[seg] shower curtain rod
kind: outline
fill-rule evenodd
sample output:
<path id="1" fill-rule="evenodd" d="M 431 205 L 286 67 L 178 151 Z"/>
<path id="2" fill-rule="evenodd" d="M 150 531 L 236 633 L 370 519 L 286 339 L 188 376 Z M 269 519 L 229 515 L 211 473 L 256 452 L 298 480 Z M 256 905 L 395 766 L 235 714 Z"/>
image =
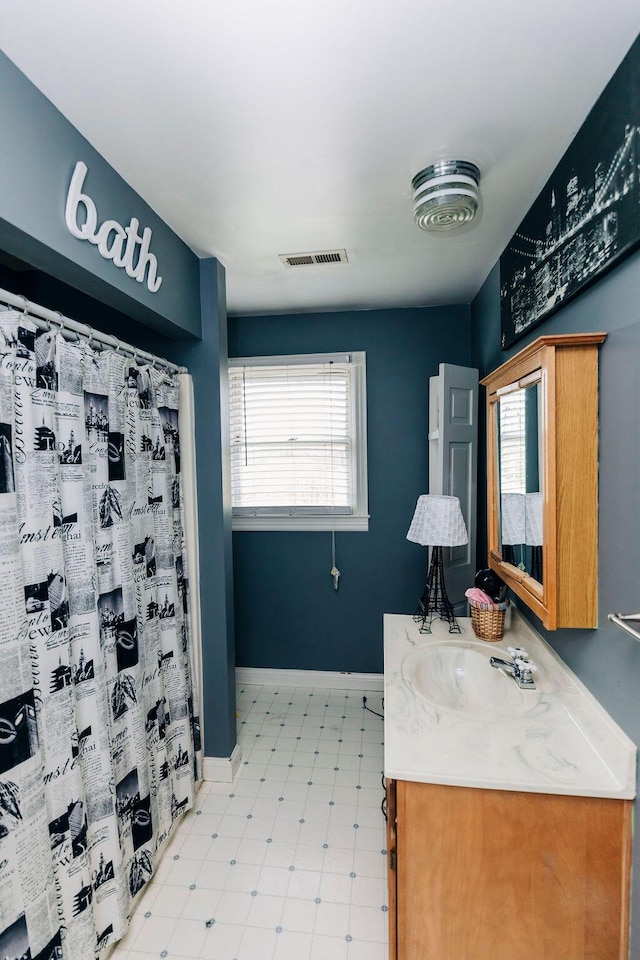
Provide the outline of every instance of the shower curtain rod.
<path id="1" fill-rule="evenodd" d="M 0 288 L 0 301 L 22 310 L 24 314 L 32 319 L 40 329 L 51 329 L 51 325 L 59 327 L 61 334 L 71 341 L 74 337 L 70 334 L 75 334 L 77 339 L 84 337 L 88 339 L 89 343 L 98 342 L 112 348 L 129 354 L 134 358 L 141 359 L 150 362 L 153 366 L 162 367 L 173 373 L 184 373 L 188 372 L 187 368 L 173 363 L 148 352 L 137 348 L 113 336 L 96 331 L 91 327 L 67 317 L 56 311 L 40 306 L 21 295 L 17 295 Z"/>

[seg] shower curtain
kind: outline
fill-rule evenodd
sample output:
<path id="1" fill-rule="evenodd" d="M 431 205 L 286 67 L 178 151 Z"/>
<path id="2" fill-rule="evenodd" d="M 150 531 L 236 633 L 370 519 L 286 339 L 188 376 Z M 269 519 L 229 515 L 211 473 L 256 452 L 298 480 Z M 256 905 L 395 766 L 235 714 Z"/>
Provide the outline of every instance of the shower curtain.
<path id="1" fill-rule="evenodd" d="M 0 764 L 0 958 L 89 960 L 125 934 L 131 901 L 152 875 L 157 852 L 178 816 L 193 804 L 201 762 L 199 719 L 195 695 L 180 465 L 182 437 L 178 428 L 180 380 L 111 350 L 95 351 L 88 342 L 68 342 L 58 333 L 40 332 L 24 314 L 0 311 Z"/>

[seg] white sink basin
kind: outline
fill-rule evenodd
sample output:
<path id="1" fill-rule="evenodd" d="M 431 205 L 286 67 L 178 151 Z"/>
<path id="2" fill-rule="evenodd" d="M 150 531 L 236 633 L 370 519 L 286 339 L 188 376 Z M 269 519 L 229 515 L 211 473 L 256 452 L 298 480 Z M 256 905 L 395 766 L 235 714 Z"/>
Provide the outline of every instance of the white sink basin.
<path id="1" fill-rule="evenodd" d="M 494 649 L 481 642 L 465 641 L 443 641 L 421 645 L 406 656 L 402 663 L 402 675 L 415 691 L 436 707 L 459 713 L 476 714 L 505 711 L 513 714 L 524 713 L 536 706 L 540 696 L 534 690 L 522 690 L 514 680 L 490 665 L 490 657 L 495 655 L 504 659 L 510 659 L 502 649 Z"/>
<path id="2" fill-rule="evenodd" d="M 467 787 L 572 796 L 632 799 L 636 794 L 636 747 L 559 657 L 514 608 L 512 625 L 503 641 L 492 643 L 480 641 L 473 634 L 470 618 L 457 618 L 463 633 L 450 635 L 446 621 L 435 620 L 430 635 L 422 634 L 412 615 L 386 614 L 384 618 L 385 671 L 384 684 L 384 776 L 389 779 Z M 488 663 L 492 655 L 510 661 L 507 645 L 524 647 L 539 670 L 535 675 L 536 689 L 523 690 Z"/>

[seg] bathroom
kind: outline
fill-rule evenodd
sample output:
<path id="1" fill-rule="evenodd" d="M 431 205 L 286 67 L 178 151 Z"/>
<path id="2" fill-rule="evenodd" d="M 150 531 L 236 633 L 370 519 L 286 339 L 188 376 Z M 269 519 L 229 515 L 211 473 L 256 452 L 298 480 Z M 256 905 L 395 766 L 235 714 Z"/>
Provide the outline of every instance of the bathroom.
<path id="1" fill-rule="evenodd" d="M 443 362 L 477 367 L 482 377 L 520 349 L 528 339 L 504 352 L 500 348 L 499 272 L 497 262 L 471 302 L 445 306 L 226 316 L 223 267 L 211 258 L 199 264 L 207 324 L 202 340 L 160 340 L 129 319 L 122 279 L 112 278 L 113 264 L 101 265 L 100 283 L 113 284 L 120 297 L 107 306 L 90 299 L 78 276 L 89 261 L 62 275 L 54 240 L 43 254 L 45 237 L 39 238 L 39 271 L 25 271 L 20 261 L 33 262 L 27 227 L 39 196 L 54 189 L 53 160 L 43 158 L 27 186 L 16 167 L 11 172 L 16 210 L 1 210 L 0 247 L 7 253 L 0 268 L 0 286 L 167 357 L 188 366 L 194 380 L 196 408 L 210 411 L 206 422 L 195 428 L 199 474 L 218 479 L 225 458 L 221 450 L 219 379 L 211 374 L 229 357 L 362 350 L 367 356 L 369 531 L 336 535 L 336 561 L 341 573 L 339 591 L 331 589 L 331 534 L 239 532 L 231 535 L 226 489 L 219 483 L 203 482 L 199 499 L 201 521 L 209 534 L 199 542 L 202 589 L 205 749 L 227 778 L 236 741 L 234 667 L 382 673 L 382 616 L 384 612 L 412 613 L 425 579 L 425 555 L 405 538 L 417 496 L 425 492 L 428 463 L 427 417 L 429 379 Z M 640 666 L 639 644 L 607 621 L 606 613 L 638 609 L 640 485 L 633 443 L 640 412 L 637 372 L 640 361 L 640 251 L 635 251 L 530 335 L 606 331 L 600 359 L 599 629 L 548 632 L 534 625 L 634 742 L 640 742 L 637 677 Z M 3 118 L 15 139 L 16 115 L 32 116 L 34 90 L 9 62 L 1 64 L 8 80 L 3 86 Z M 45 102 L 38 101 L 41 120 L 51 123 L 65 145 L 64 162 L 77 151 L 80 138 Z M 101 216 L 129 221 L 115 173 L 112 187 L 96 198 Z M 630 957 L 640 956 L 640 894 L 637 882 L 632 888 Z M 478 496 L 479 558 L 483 556 L 485 517 L 484 496 Z M 640 841 L 635 837 L 634 874 L 640 865 Z M 482 491 L 485 466 L 480 454 L 478 490 Z M 159 256 L 159 273 L 168 276 Z"/>

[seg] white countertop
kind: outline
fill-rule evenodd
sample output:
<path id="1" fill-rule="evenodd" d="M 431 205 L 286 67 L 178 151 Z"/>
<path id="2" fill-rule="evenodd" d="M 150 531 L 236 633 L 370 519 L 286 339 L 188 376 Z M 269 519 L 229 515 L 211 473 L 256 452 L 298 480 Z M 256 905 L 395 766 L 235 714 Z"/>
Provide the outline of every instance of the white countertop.
<path id="1" fill-rule="evenodd" d="M 450 635 L 446 622 L 434 621 L 431 634 L 422 634 L 411 616 L 386 614 L 384 620 L 385 670 L 385 717 L 384 776 L 393 779 L 552 794 L 631 799 L 636 795 L 636 746 L 538 633 L 514 609 L 511 628 L 500 642 L 477 641 L 468 618 L 457 618 L 463 633 Z M 515 688 L 500 704 L 471 714 L 452 707 L 436 706 L 419 692 L 405 670 L 403 677 L 403 660 L 420 646 L 446 642 L 478 645 L 489 654 L 511 661 L 507 646 L 523 646 L 537 667 L 535 691 L 520 691 L 512 678 L 497 676 Z M 522 698 L 529 698 L 522 710 Z M 494 672 L 487 660 L 487 670 Z"/>

